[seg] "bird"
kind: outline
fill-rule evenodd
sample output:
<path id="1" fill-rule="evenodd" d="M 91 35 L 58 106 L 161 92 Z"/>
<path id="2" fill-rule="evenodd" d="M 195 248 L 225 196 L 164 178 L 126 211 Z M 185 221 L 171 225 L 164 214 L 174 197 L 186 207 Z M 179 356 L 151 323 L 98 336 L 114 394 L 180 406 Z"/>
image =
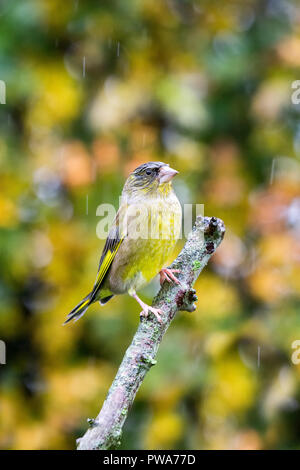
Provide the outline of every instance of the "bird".
<path id="1" fill-rule="evenodd" d="M 137 292 L 148 283 L 159 273 L 161 286 L 165 281 L 181 284 L 176 275 L 181 270 L 164 267 L 181 233 L 182 208 L 172 186 L 172 178 L 179 173 L 164 162 L 147 162 L 137 167 L 129 176 L 124 185 L 120 201 L 120 207 L 112 224 L 107 237 L 100 260 L 96 281 L 91 291 L 68 315 L 64 324 L 82 317 L 90 305 L 98 301 L 104 306 L 113 296 L 127 293 L 136 300 L 142 309 L 140 317 L 147 317 L 150 311 L 158 321 L 162 322 L 161 316 L 163 312 L 159 309 L 148 305 L 140 299 Z"/>

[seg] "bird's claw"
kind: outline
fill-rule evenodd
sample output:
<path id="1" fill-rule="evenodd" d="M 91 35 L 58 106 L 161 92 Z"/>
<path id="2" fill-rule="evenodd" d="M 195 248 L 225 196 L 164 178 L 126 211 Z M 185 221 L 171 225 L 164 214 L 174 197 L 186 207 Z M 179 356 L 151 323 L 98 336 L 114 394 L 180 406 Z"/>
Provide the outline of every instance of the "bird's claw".
<path id="1" fill-rule="evenodd" d="M 165 280 L 170 283 L 171 282 L 173 282 L 178 285 L 181 285 L 180 281 L 177 278 L 173 273 L 179 273 L 182 271 L 178 269 L 174 269 L 162 268 L 160 272 L 160 285 L 162 285 L 163 284 Z"/>
<path id="2" fill-rule="evenodd" d="M 148 316 L 149 311 L 154 314 L 159 323 L 163 323 L 162 320 L 161 316 L 163 313 L 161 309 L 159 309 L 146 305 L 145 306 L 140 314 L 140 318 L 141 317 L 147 318 Z"/>

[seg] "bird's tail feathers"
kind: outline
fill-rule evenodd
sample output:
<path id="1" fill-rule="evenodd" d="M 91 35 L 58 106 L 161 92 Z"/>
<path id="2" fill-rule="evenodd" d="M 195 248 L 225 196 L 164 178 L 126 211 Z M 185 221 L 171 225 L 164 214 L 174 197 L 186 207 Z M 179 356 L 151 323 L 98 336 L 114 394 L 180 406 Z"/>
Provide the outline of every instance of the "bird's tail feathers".
<path id="1" fill-rule="evenodd" d="M 67 315 L 67 319 L 64 323 L 64 325 L 73 320 L 76 321 L 83 316 L 90 304 L 92 303 L 91 298 L 91 294 L 88 294 L 71 312 Z"/>
<path id="2" fill-rule="evenodd" d="M 99 303 L 100 301 L 100 305 L 104 305 L 115 295 L 110 295 L 108 296 L 107 296 L 101 299 L 100 299 Z"/>

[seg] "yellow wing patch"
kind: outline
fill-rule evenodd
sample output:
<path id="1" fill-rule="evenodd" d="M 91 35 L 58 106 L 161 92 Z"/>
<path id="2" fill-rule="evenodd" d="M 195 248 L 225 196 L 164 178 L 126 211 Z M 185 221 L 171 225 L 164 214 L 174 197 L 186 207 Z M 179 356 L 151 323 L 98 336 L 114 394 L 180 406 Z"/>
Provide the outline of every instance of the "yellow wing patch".
<path id="1" fill-rule="evenodd" d="M 101 284 L 113 260 L 123 240 L 122 238 L 117 244 L 112 251 L 109 249 L 104 258 L 99 269 L 93 291 L 97 291 Z"/>

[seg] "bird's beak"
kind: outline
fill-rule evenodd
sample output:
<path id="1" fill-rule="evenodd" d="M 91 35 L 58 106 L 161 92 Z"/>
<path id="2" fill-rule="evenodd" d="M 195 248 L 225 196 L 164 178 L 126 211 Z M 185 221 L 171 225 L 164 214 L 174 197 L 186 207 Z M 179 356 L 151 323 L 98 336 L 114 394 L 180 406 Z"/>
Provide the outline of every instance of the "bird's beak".
<path id="1" fill-rule="evenodd" d="M 177 174 L 178 174 L 178 171 L 177 171 L 166 165 L 167 166 L 164 166 L 160 169 L 158 177 L 159 179 L 160 184 L 170 182 L 173 177 Z"/>

